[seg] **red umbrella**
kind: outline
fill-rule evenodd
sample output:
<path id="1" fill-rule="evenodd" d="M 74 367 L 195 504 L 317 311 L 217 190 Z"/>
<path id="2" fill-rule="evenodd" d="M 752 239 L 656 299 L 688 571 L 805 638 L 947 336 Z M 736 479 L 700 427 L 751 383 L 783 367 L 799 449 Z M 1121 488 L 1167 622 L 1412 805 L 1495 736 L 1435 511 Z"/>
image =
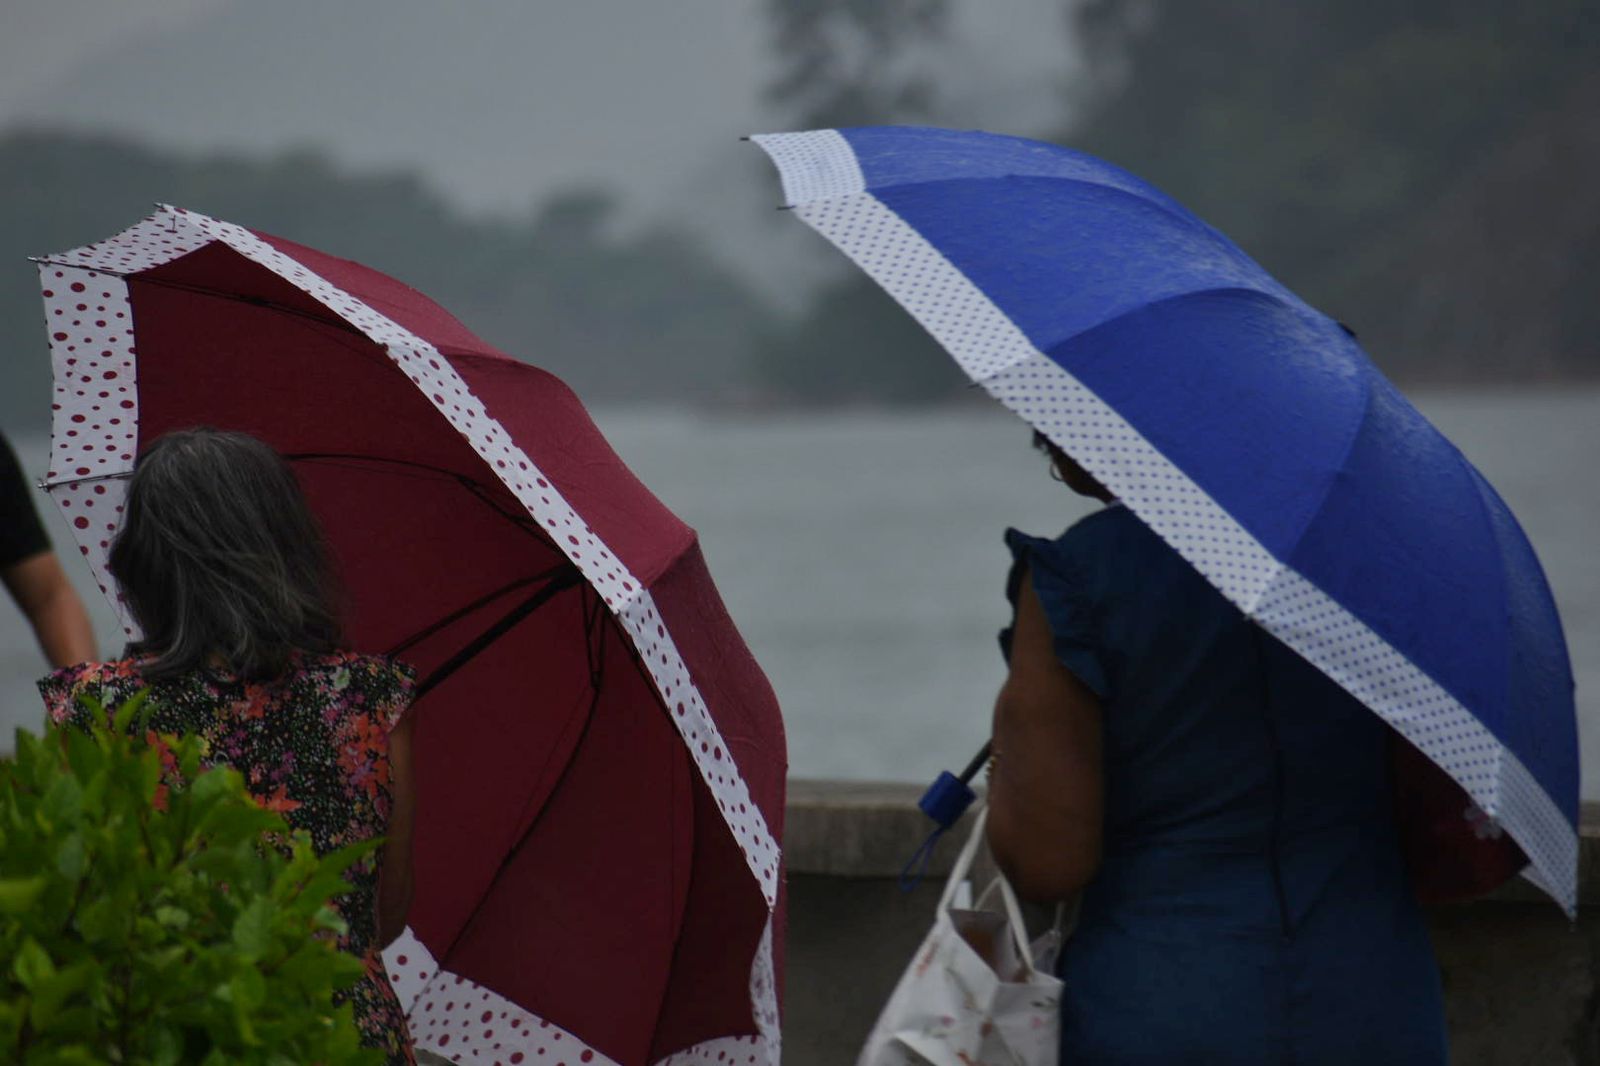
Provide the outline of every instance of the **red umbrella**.
<path id="1" fill-rule="evenodd" d="M 394 651 L 417 666 L 426 690 L 417 703 L 417 889 L 408 931 L 386 956 L 418 1045 L 465 1063 L 777 1063 L 780 840 L 786 764 L 781 718 L 770 688 L 725 611 L 692 532 L 631 475 L 560 380 L 491 349 L 425 296 L 364 266 L 180 209 L 166 208 L 116 237 L 39 261 L 56 376 L 50 488 L 104 589 L 106 549 L 118 524 L 126 477 L 141 446 L 171 429 L 202 424 L 254 433 L 290 457 L 331 541 L 349 599 L 348 642 L 361 651 Z"/>

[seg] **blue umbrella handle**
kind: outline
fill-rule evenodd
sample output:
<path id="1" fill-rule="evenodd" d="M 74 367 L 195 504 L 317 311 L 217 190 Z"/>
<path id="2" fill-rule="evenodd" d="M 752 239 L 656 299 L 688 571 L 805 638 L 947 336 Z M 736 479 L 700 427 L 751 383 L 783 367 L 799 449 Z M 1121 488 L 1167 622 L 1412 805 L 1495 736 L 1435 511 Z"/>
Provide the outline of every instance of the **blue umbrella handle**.
<path id="1" fill-rule="evenodd" d="M 992 750 L 992 742 L 986 742 L 959 776 L 943 770 L 918 801 L 918 807 L 936 823 L 936 827 L 922 843 L 903 869 L 899 881 L 900 888 L 907 893 L 915 888 L 925 874 L 933 849 L 940 837 L 958 821 L 975 799 L 975 794 L 969 783 L 988 760 Z"/>

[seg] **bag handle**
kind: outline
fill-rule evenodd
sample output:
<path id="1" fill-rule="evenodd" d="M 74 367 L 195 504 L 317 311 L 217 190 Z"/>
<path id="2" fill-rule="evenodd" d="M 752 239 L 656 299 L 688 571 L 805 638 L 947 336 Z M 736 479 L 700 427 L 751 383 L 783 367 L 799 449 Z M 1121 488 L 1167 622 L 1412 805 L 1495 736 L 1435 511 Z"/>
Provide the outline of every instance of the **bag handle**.
<path id="1" fill-rule="evenodd" d="M 939 903 L 940 910 L 944 910 L 950 907 L 960 883 L 966 879 L 975 858 L 978 847 L 983 839 L 987 811 L 986 806 L 979 806 L 974 819 L 974 824 L 966 842 L 955 861 Z"/>
<path id="2" fill-rule="evenodd" d="M 977 810 L 972 831 L 957 858 L 939 904 L 941 912 L 949 910 L 961 882 L 967 879 L 979 845 L 983 840 L 988 808 L 984 805 Z M 1019 902 L 1005 874 L 997 872 L 995 879 L 978 899 L 987 898 L 989 891 L 998 883 L 1009 927 L 1021 960 L 1032 970 L 1031 947 Z M 1058 925 L 1062 911 L 1058 907 L 1057 916 Z"/>

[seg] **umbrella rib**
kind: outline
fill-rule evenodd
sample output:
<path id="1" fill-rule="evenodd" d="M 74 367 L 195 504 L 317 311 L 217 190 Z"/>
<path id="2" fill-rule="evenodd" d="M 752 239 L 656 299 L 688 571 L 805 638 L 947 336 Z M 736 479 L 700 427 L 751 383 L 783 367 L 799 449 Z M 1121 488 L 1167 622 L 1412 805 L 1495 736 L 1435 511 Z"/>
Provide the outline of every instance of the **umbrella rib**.
<path id="1" fill-rule="evenodd" d="M 168 288 L 192 294 L 237 302 L 302 318 L 368 339 L 364 332 L 340 317 L 325 317 L 305 310 L 262 298 L 226 292 L 198 285 L 141 276 L 126 279 L 132 283 Z"/>
<path id="2" fill-rule="evenodd" d="M 595 594 L 592 612 L 588 597 L 581 598 L 584 621 L 585 650 L 591 675 L 591 691 L 588 710 L 566 763 L 561 768 L 546 794 L 546 799 L 557 792 L 571 770 L 572 765 L 592 725 L 601 694 L 600 680 L 604 662 L 605 630 L 600 626 L 605 614 Z M 518 828 L 493 875 L 485 882 L 489 887 L 480 892 L 473 905 L 473 915 L 503 871 L 508 866 L 523 843 L 538 825 L 548 807 L 547 801 L 533 815 L 526 825 Z M 442 966 L 447 962 L 473 919 L 469 917 L 457 930 L 443 950 L 434 954 Z M 558 743 L 548 748 L 545 762 L 533 780 L 540 780 L 559 747 Z"/>
<path id="3" fill-rule="evenodd" d="M 490 496 L 483 484 L 468 476 L 452 470 L 415 461 L 382 456 L 353 453 L 307 453 L 286 453 L 285 458 L 291 461 L 357 460 L 362 462 L 381 463 L 424 470 L 454 481 L 478 498 L 483 503 L 517 527 L 542 541 L 548 541 L 541 528 L 527 514 L 519 515 L 505 508 Z"/>
<path id="4" fill-rule="evenodd" d="M 419 630 L 392 646 L 386 653 L 389 657 L 396 657 L 448 626 L 510 592 L 534 583 L 550 579 L 565 571 L 572 570 L 571 564 L 562 564 L 540 573 L 514 580 L 476 599 Z"/>
<path id="5" fill-rule="evenodd" d="M 558 593 L 581 582 L 581 576 L 575 567 L 564 568 L 527 598 L 465 645 L 418 684 L 413 698 L 418 700 L 503 636 L 510 630 Z"/>

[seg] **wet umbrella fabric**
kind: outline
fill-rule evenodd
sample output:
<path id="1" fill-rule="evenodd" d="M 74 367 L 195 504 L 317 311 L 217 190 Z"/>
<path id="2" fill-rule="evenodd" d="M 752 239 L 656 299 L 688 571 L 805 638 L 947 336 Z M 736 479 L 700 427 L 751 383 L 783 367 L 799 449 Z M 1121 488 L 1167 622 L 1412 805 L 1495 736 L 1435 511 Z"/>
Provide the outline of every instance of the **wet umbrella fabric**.
<path id="1" fill-rule="evenodd" d="M 1557 612 L 1538 560 L 1512 514 L 1482 476 L 1371 364 L 1347 329 L 1302 302 L 1216 231 L 1155 188 L 1091 156 L 1025 139 L 925 128 L 858 128 L 753 137 L 780 169 L 787 206 L 859 265 L 921 322 L 977 383 L 1078 460 L 1244 612 L 1355 695 L 1444 771 L 1519 844 L 1532 864 L 1525 872 L 1570 911 L 1575 905 L 1579 782 L 1572 677 Z"/>
<path id="2" fill-rule="evenodd" d="M 39 261 L 56 379 L 49 488 L 105 589 L 105 552 L 118 524 L 126 477 L 140 448 L 170 429 L 200 424 L 254 433 L 288 455 L 330 538 L 349 600 L 349 643 L 366 652 L 396 651 L 427 679 L 417 705 L 416 895 L 407 932 L 385 957 L 419 1046 L 465 1062 L 777 1062 L 776 934 L 781 933 L 779 856 L 785 759 L 781 719 L 771 690 L 724 610 L 691 531 L 647 491 L 613 454 L 574 395 L 551 375 L 496 353 L 423 295 L 363 266 L 182 210 L 168 209 L 108 240 Z"/>

